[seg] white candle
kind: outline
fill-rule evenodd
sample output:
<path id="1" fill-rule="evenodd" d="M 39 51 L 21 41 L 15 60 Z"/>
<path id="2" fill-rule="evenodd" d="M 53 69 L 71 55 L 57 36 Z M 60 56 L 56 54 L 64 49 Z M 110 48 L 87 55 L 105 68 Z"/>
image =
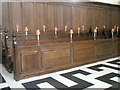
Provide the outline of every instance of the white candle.
<path id="1" fill-rule="evenodd" d="M 37 35 L 37 40 L 39 40 L 39 35 Z"/>
<path id="2" fill-rule="evenodd" d="M 82 29 L 82 30 L 84 34 L 84 30 L 85 26 L 83 24 Z"/>
<path id="3" fill-rule="evenodd" d="M 94 41 L 96 39 L 96 35 L 97 31 L 95 27 L 94 32 Z"/>
<path id="4" fill-rule="evenodd" d="M 94 41 L 96 38 L 96 32 L 94 32 Z"/>
<path id="5" fill-rule="evenodd" d="M 40 30 L 36 30 L 37 40 L 40 40 Z"/>
<path id="6" fill-rule="evenodd" d="M 19 31 L 17 27 L 17 33 Z"/>
<path id="7" fill-rule="evenodd" d="M 43 30 L 45 33 L 45 28 Z"/>
<path id="8" fill-rule="evenodd" d="M 117 26 L 117 36 L 118 34 L 119 26 L 118 28 Z"/>
<path id="9" fill-rule="evenodd" d="M 112 28 L 112 39 L 114 35 L 114 28 Z"/>
<path id="10" fill-rule="evenodd" d="M 27 36 L 28 32 L 27 34 L 28 30 L 28 27 L 25 27 L 25 33 Z"/>
<path id="11" fill-rule="evenodd" d="M 16 29 L 17 28 L 16 30 L 18 33 L 19 29 L 19 25 L 16 25 Z"/>
<path id="12" fill-rule="evenodd" d="M 55 35 L 57 35 L 57 32 L 58 28 L 56 26 L 55 28 Z"/>
<path id="13" fill-rule="evenodd" d="M 57 31 L 55 29 L 55 35 L 57 35 Z"/>
<path id="14" fill-rule="evenodd" d="M 112 39 L 114 34 L 112 31 Z"/>
<path id="15" fill-rule="evenodd" d="M 26 30 L 26 34 L 27 36 L 27 32 Z"/>
<path id="16" fill-rule="evenodd" d="M 65 25 L 65 31 L 67 31 L 67 25 Z"/>
<path id="17" fill-rule="evenodd" d="M 70 33 L 70 38 L 72 39 L 73 38 L 72 33 L 73 35 L 73 30 L 71 28 Z"/>
<path id="18" fill-rule="evenodd" d="M 70 34 L 70 38 L 72 39 L 72 34 Z"/>
<path id="19" fill-rule="evenodd" d="M 79 29 L 78 31 L 78 35 L 80 33 Z"/>
<path id="20" fill-rule="evenodd" d="M 43 26 L 43 30 L 45 33 L 46 29 L 45 31 L 46 26 L 44 24 Z"/>

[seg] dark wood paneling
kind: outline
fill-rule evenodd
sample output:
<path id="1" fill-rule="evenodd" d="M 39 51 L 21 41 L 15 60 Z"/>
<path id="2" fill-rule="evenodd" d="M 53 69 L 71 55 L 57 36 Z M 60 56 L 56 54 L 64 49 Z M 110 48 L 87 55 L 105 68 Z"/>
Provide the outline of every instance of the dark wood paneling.
<path id="1" fill-rule="evenodd" d="M 35 13 L 34 3 L 30 2 L 29 3 L 25 2 L 23 3 L 22 4 L 23 19 L 23 30 L 25 26 L 26 28 L 27 26 L 30 31 L 34 31 L 35 27 L 34 24 L 35 26 L 35 15 L 34 11 Z"/>
<path id="2" fill-rule="evenodd" d="M 37 45 L 31 41 L 29 41 L 29 45 L 25 45 L 25 41 L 19 45 L 20 44 L 16 44 L 15 47 L 15 57 L 16 55 L 15 62 L 15 77 L 17 80 L 28 77 L 42 74 L 60 70 L 65 69 L 72 67 L 78 66 L 89 63 L 94 62 L 98 62 L 96 61 L 102 60 L 113 57 L 118 56 L 118 43 L 119 43 L 117 38 L 112 38 L 114 39 L 105 39 L 91 40 L 79 41 L 67 42 L 63 42 L 67 40 L 63 39 L 57 39 L 56 42 L 50 41 L 48 42 L 44 41 L 40 44 L 42 45 Z M 45 42 L 47 43 L 42 43 Z M 31 45 L 30 43 L 31 42 Z"/>
<path id="3" fill-rule="evenodd" d="M 65 46 L 59 46 L 55 47 L 51 46 L 52 47 L 46 47 L 42 48 L 42 62 L 43 68 L 51 68 L 60 66 L 64 64 L 70 64 L 71 60 L 70 62 L 70 48 L 69 47 L 71 46 L 67 46 L 63 45 Z"/>
<path id="4" fill-rule="evenodd" d="M 89 27 L 94 28 L 93 23 L 93 11 L 92 7 L 88 7 L 87 12 L 87 18 L 88 16 L 87 20 L 87 24 L 88 28 L 87 29 L 91 28 Z"/>
<path id="5" fill-rule="evenodd" d="M 20 26 L 19 30 L 20 30 L 24 29 L 22 27 L 22 12 L 21 8 L 22 10 L 21 3 L 19 2 L 14 2 L 12 3 L 11 4 L 11 17 L 12 23 L 11 21 L 12 25 L 12 30 L 15 31 L 16 31 L 16 25 L 19 25 Z"/>
<path id="6" fill-rule="evenodd" d="M 74 62 L 77 62 L 86 63 L 90 60 L 95 58 L 95 50 L 94 43 L 91 42 L 91 44 L 87 42 L 87 43 L 80 44 L 80 43 L 74 46 Z"/>
<path id="7" fill-rule="evenodd" d="M 21 56 L 19 58 L 21 66 L 20 65 L 20 69 L 21 73 L 28 73 L 32 71 L 33 73 L 35 69 L 36 70 L 37 70 L 41 68 L 41 62 L 40 55 L 38 50 L 40 50 L 38 48 L 34 48 L 30 47 L 32 48 L 18 48 L 21 49 L 19 55 Z"/>
<path id="8" fill-rule="evenodd" d="M 79 18 L 80 15 L 79 14 L 80 9 L 79 11 L 79 7 L 73 6 L 72 9 L 72 24 L 73 28 L 72 26 L 73 30 L 77 30 L 77 27 L 80 26 L 79 21 L 80 16 Z"/>
<path id="9" fill-rule="evenodd" d="M 113 44 L 112 40 L 106 41 L 107 40 L 101 42 L 97 42 L 96 44 L 96 48 L 95 46 L 96 50 L 96 58 L 103 58 L 103 59 L 107 57 L 108 57 L 113 54 Z"/>
<path id="10" fill-rule="evenodd" d="M 3 29 L 7 28 L 5 29 L 9 30 L 8 29 L 10 30 L 10 23 L 9 25 L 10 18 L 9 5 L 9 3 L 7 2 L 3 2 L 2 5 L 2 21 Z"/>
<path id="11" fill-rule="evenodd" d="M 45 21 L 45 4 L 41 3 L 36 3 L 34 7 L 35 7 L 35 30 L 40 29 L 41 30 L 43 25 L 46 24 Z"/>
<path id="12" fill-rule="evenodd" d="M 80 17 L 81 15 L 80 20 L 81 20 L 80 23 L 81 21 L 81 26 L 84 25 L 85 25 L 85 30 L 87 30 L 87 17 L 88 19 L 87 14 L 87 7 L 83 6 L 81 7 L 80 8 Z"/>
<path id="13" fill-rule="evenodd" d="M 65 12 L 64 16 L 65 14 L 64 18 L 65 16 L 64 21 L 65 25 L 67 25 L 69 30 L 70 29 L 72 28 L 72 7 L 68 6 L 65 6 L 64 11 L 65 9 L 64 14 Z"/>
<path id="14" fill-rule="evenodd" d="M 119 45 L 118 41 L 119 43 L 118 39 L 117 39 L 113 41 L 113 52 L 115 56 L 118 56 L 119 49 L 118 45 Z"/>
<path id="15" fill-rule="evenodd" d="M 34 2 L 36 3 L 29 2 L 25 2 L 19 3 L 21 2 L 18 2 L 14 3 L 3 3 L 3 27 L 6 27 L 10 29 L 8 30 L 13 30 L 15 29 L 15 25 L 18 24 L 19 24 L 21 28 L 22 25 L 22 31 L 25 26 L 26 26 L 31 30 L 33 31 L 37 29 L 41 29 L 44 23 L 46 25 L 48 30 L 53 30 L 56 25 L 58 28 L 59 29 L 63 29 L 64 27 L 64 25 L 68 25 L 69 30 L 71 28 L 75 29 L 79 26 L 85 25 L 85 29 L 88 30 L 90 27 L 95 28 L 97 25 L 100 30 L 104 24 L 108 28 L 112 28 L 114 24 L 115 25 L 118 25 L 118 22 L 120 26 L 120 23 L 117 21 L 119 20 L 118 9 L 119 7 L 114 6 L 110 5 L 110 6 L 104 4 L 104 5 L 96 3 L 96 4 L 89 3 L 74 4 L 70 3 L 64 4 L 66 3 L 46 3 Z"/>
<path id="16" fill-rule="evenodd" d="M 51 4 L 47 4 L 46 7 L 45 12 L 46 10 L 46 20 L 47 30 L 54 30 L 55 24 L 55 6 Z"/>
<path id="17" fill-rule="evenodd" d="M 57 6 L 56 4 L 56 21 L 55 26 L 57 26 L 59 30 L 64 30 L 64 8 L 63 7 L 65 6 L 59 5 Z"/>
<path id="18" fill-rule="evenodd" d="M 43 68 L 51 68 L 63 65 L 64 64 L 69 64 L 70 62 L 70 50 L 68 49 L 64 49 L 66 50 L 60 50 L 52 51 L 42 52 L 42 62 Z"/>

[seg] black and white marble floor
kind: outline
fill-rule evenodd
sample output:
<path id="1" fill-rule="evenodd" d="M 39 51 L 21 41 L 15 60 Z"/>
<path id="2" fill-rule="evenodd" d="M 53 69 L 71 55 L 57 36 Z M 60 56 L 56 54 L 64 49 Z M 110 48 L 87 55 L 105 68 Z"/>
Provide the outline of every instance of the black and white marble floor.
<path id="1" fill-rule="evenodd" d="M 96 88 L 102 90 L 120 90 L 120 57 L 115 57 L 117 58 L 113 58 L 102 61 L 95 63 L 85 65 L 78 67 L 77 67 L 70 69 L 61 71 L 48 74 L 34 77 L 26 79 L 21 80 L 19 81 L 15 81 L 12 74 L 8 73 L 2 65 L 0 65 L 0 90 L 10 90 L 18 88 L 26 90 L 44 90 L 42 89 L 46 90 L 46 88 L 52 88 L 52 90 L 53 90 L 53 87 L 56 90 L 60 90 L 64 88 L 71 89 L 71 88 L 75 88 L 81 90 L 81 89 L 86 90 L 93 90 L 93 88 L 96 89 Z"/>

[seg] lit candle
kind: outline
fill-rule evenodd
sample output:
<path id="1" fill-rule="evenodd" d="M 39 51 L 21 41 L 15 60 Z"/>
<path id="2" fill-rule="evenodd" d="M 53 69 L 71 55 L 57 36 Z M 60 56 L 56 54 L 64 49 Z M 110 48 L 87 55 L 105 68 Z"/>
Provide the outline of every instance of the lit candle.
<path id="1" fill-rule="evenodd" d="M 36 30 L 37 40 L 39 40 L 40 32 L 40 30 Z"/>
<path id="2" fill-rule="evenodd" d="M 56 26 L 55 29 L 55 35 L 57 35 L 58 28 Z"/>
<path id="3" fill-rule="evenodd" d="M 43 30 L 45 33 L 46 29 L 46 26 L 44 24 L 43 26 Z"/>
<path id="4" fill-rule="evenodd" d="M 103 26 L 104 30 L 106 27 L 104 24 Z"/>
<path id="5" fill-rule="evenodd" d="M 78 31 L 78 35 L 80 32 L 80 27 L 78 27 L 77 29 Z"/>
<path id="6" fill-rule="evenodd" d="M 65 26 L 65 31 L 67 31 L 67 27 L 68 28 L 66 24 Z"/>
<path id="7" fill-rule="evenodd" d="M 16 30 L 18 33 L 19 29 L 19 25 L 16 25 Z"/>
<path id="8" fill-rule="evenodd" d="M 86 26 L 82 25 L 82 30 L 84 34 L 84 29 L 85 27 Z"/>
<path id="9" fill-rule="evenodd" d="M 117 26 L 117 36 L 118 34 L 119 26 L 118 28 Z"/>
<path id="10" fill-rule="evenodd" d="M 73 34 L 73 30 L 71 29 L 70 29 L 70 37 L 72 40 L 73 35 L 72 37 Z"/>
<path id="11" fill-rule="evenodd" d="M 96 38 L 97 29 L 95 27 L 94 32 L 94 41 Z"/>
<path id="12" fill-rule="evenodd" d="M 112 37 L 113 39 L 114 32 L 114 28 L 112 28 Z"/>
<path id="13" fill-rule="evenodd" d="M 114 29 L 116 29 L 116 25 L 114 25 Z"/>
<path id="14" fill-rule="evenodd" d="M 25 30 L 27 36 L 28 28 L 29 27 L 25 27 Z"/>

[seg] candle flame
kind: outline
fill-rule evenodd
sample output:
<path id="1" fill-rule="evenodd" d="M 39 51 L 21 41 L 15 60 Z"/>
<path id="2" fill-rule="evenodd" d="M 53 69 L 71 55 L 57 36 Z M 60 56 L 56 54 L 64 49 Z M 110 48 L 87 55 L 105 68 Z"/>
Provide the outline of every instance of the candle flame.
<path id="1" fill-rule="evenodd" d="M 94 33 L 98 32 L 97 31 L 96 27 L 94 30 Z"/>
<path id="2" fill-rule="evenodd" d="M 73 34 L 73 30 L 71 28 L 70 30 L 70 34 Z"/>
<path id="3" fill-rule="evenodd" d="M 36 30 L 36 35 L 40 35 L 40 30 Z"/>
<path id="4" fill-rule="evenodd" d="M 43 25 L 43 29 L 47 28 L 45 27 L 47 26 Z"/>
<path id="5" fill-rule="evenodd" d="M 66 24 L 65 27 L 66 30 L 68 28 Z"/>
<path id="6" fill-rule="evenodd" d="M 28 31 L 28 27 L 25 27 L 25 31 L 27 32 Z"/>
<path id="7" fill-rule="evenodd" d="M 82 28 L 85 28 L 84 24 L 83 26 L 82 24 Z"/>
<path id="8" fill-rule="evenodd" d="M 116 28 L 116 25 L 114 25 L 114 28 Z"/>
<path id="9" fill-rule="evenodd" d="M 97 29 L 98 29 L 98 27 L 94 28 Z"/>
<path id="10" fill-rule="evenodd" d="M 105 24 L 104 26 L 103 24 L 103 28 L 106 28 Z"/>
<path id="11" fill-rule="evenodd" d="M 114 28 L 112 28 L 112 32 L 114 32 Z"/>
<path id="12" fill-rule="evenodd" d="M 55 31 L 59 30 L 57 29 L 59 28 L 55 27 Z"/>
<path id="13" fill-rule="evenodd" d="M 19 29 L 19 25 L 16 25 L 16 28 Z"/>
<path id="14" fill-rule="evenodd" d="M 79 26 L 77 30 L 78 30 L 79 32 L 80 28 Z"/>

